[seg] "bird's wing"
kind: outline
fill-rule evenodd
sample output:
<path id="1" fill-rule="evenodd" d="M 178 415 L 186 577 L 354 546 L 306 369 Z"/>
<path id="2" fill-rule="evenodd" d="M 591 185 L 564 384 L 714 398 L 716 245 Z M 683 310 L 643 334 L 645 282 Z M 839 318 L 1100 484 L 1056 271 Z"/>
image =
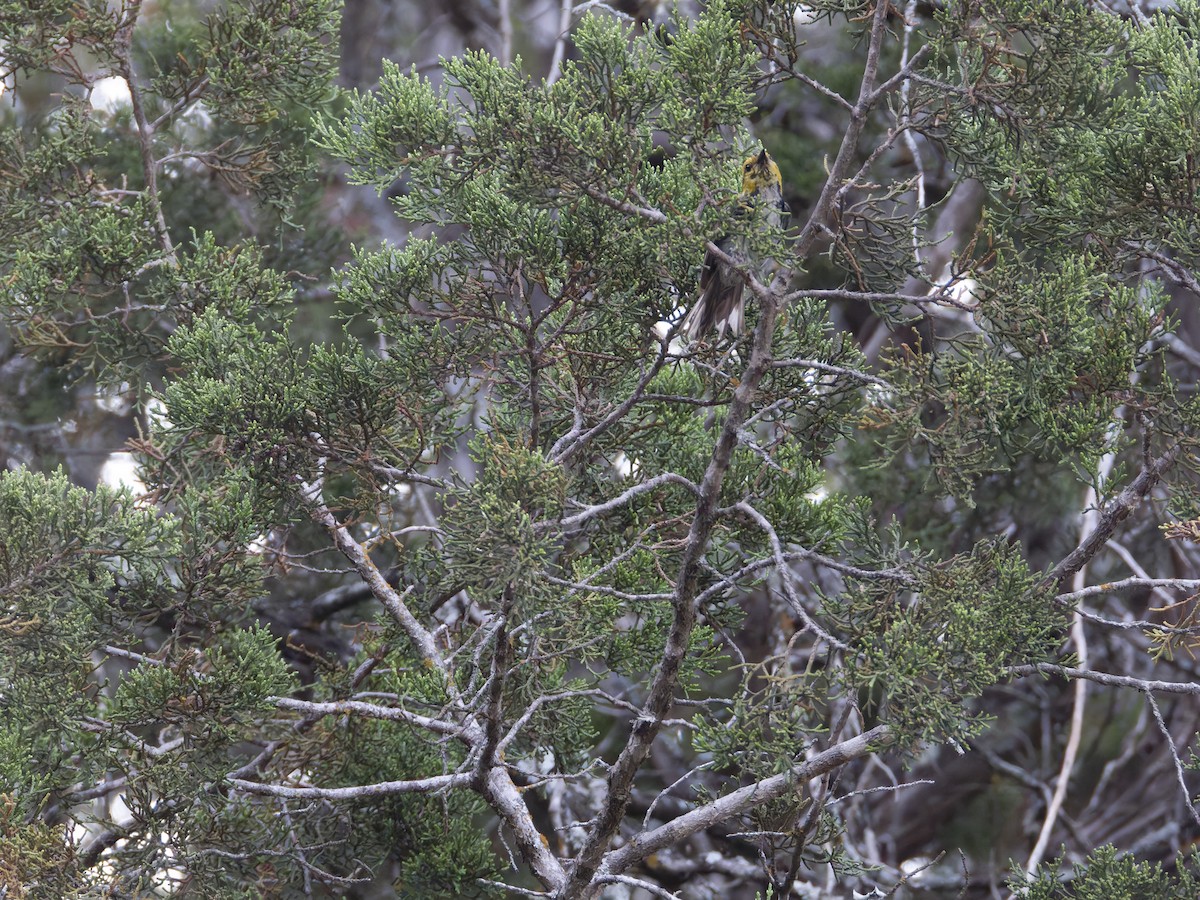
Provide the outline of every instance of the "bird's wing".
<path id="1" fill-rule="evenodd" d="M 717 267 L 720 261 L 711 250 L 706 250 L 705 258 L 700 275 L 700 290 L 702 294 L 717 274 Z M 746 195 L 739 195 L 738 200 L 732 211 L 732 218 L 735 222 L 739 222 L 745 218 L 754 207 L 754 198 Z M 730 234 L 725 234 L 712 242 L 724 252 L 729 253 Z M 737 225 L 736 228 L 744 228 L 744 225 Z"/>
<path id="2" fill-rule="evenodd" d="M 717 278 L 717 268 L 720 262 L 711 249 L 706 249 L 704 261 L 701 269 L 699 285 L 700 289 L 700 294 L 703 295 L 716 276 Z M 720 240 L 713 242 L 719 246 L 721 242 Z"/>

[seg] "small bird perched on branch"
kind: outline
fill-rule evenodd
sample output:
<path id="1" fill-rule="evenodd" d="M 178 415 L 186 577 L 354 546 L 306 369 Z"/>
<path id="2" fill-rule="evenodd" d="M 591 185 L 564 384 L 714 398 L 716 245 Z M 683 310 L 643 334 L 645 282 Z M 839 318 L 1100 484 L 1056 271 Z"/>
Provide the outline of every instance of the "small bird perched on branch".
<path id="1" fill-rule="evenodd" d="M 681 332 L 686 339 L 693 340 L 716 328 L 718 341 L 723 339 L 727 327 L 733 336 L 740 334 L 744 323 L 744 291 L 746 280 L 738 268 L 718 258 L 710 249 L 706 254 L 700 277 L 700 296 L 682 323 Z M 754 215 L 759 224 L 774 228 L 784 226 L 791 211 L 782 197 L 782 180 L 779 168 L 764 148 L 758 153 L 747 157 L 742 166 L 742 188 L 736 212 L 738 216 Z M 727 235 L 714 242 L 716 246 L 739 266 L 751 265 L 751 273 L 761 277 L 758 269 L 762 261 L 755 259 L 748 239 L 743 236 Z"/>

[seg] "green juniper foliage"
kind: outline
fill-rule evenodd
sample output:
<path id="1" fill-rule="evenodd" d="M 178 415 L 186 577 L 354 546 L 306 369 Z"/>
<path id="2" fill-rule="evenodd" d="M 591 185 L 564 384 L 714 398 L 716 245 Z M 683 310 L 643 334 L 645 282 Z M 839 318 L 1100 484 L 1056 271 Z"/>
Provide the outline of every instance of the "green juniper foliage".
<path id="1" fill-rule="evenodd" d="M 1119 589 L 1194 591 L 1195 562 L 1196 360 L 1182 297 L 1196 301 L 1200 6 L 1189 0 L 1151 19 L 1123 19 L 1083 2 L 953 2 L 891 18 L 888 4 L 723 2 L 652 24 L 598 10 L 576 17 L 554 70 L 475 49 L 441 60 L 436 72 L 387 61 L 371 91 L 333 88 L 338 6 L 325 0 L 239 0 L 208 6 L 0 1 L 0 74 L 19 101 L 0 111 L 0 365 L 17 386 L 0 404 L 9 470 L 0 475 L 0 894 L 38 897 L 167 894 L 220 897 L 381 891 L 404 897 L 508 896 L 512 889 L 588 899 L 615 884 L 795 897 L 796 884 L 918 891 L 907 864 L 962 845 L 993 885 L 997 861 L 903 806 L 903 767 L 937 769 L 940 747 L 979 751 L 989 774 L 1026 766 L 1020 785 L 1108 783 L 1132 751 L 1093 747 L 1095 779 L 1056 772 L 1073 701 L 1055 693 L 1072 655 L 1151 697 L 1171 675 L 1125 639 L 1145 628 L 1160 661 L 1189 642 L 1194 609 L 1111 599 Z M 748 279 L 746 333 L 716 344 L 678 339 L 709 240 L 740 235 L 767 274 Z M 1061 859 L 1014 892 L 1033 898 L 1195 895 L 1192 876 L 1097 849 L 1088 861 Z M 66 474 L 86 413 L 122 419 L 145 489 L 83 488 Z M 790 231 L 738 212 L 739 165 L 769 135 L 797 216 Z M 328 223 L 342 194 L 333 170 L 385 197 L 402 239 L 351 245 Z M 1177 809 L 1179 748 L 1149 728 L 1162 757 L 1149 807 Z M 1064 643 L 1078 606 L 1105 637 L 1088 648 Z M 934 222 L 975 192 L 981 206 L 949 235 Z M 111 111 L 91 102 L 104 77 L 133 90 Z M 826 35 L 848 60 L 823 68 L 806 35 Z M 1031 821 L 1047 813 L 1040 788 L 1011 805 Z M 1157 530 L 1171 509 L 1174 556 Z M 1068 804 L 1083 816 L 1111 794 Z"/>
<path id="2" fill-rule="evenodd" d="M 1195 896 L 1200 884 L 1193 872 L 1181 865 L 1173 872 L 1165 871 L 1161 864 L 1140 862 L 1130 856 L 1118 854 L 1110 844 L 1095 849 L 1078 875 L 1064 882 L 1059 880 L 1054 874 L 1064 861 L 1059 859 L 1037 873 L 1037 878 L 1029 883 L 1015 882 L 1010 886 L 1019 900 L 1134 900 L 1148 897 L 1183 900 Z"/>

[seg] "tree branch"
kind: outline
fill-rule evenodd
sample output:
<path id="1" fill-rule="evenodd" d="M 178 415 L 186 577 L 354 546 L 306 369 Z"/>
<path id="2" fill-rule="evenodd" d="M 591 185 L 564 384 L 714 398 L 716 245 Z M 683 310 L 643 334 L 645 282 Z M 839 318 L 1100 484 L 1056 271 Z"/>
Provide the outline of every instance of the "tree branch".
<path id="1" fill-rule="evenodd" d="M 126 82 L 130 94 L 131 108 L 136 127 L 143 174 L 146 184 L 146 195 L 153 213 L 160 246 L 170 260 L 175 261 L 175 253 L 163 212 L 157 182 L 157 162 L 154 156 L 152 141 L 154 131 L 146 116 L 139 87 L 133 70 L 132 53 L 132 35 L 140 12 L 142 0 L 132 0 L 126 8 L 124 20 L 115 35 L 113 47 L 122 79 Z"/>
<path id="2" fill-rule="evenodd" d="M 468 786 L 474 776 L 470 773 L 458 773 L 418 779 L 383 782 L 338 788 L 294 787 L 249 781 L 242 779 L 230 779 L 228 783 L 242 792 L 285 799 L 314 799 L 334 801 L 352 801 L 408 793 L 427 793 Z"/>
<path id="3" fill-rule="evenodd" d="M 427 662 L 435 666 L 444 673 L 445 667 L 431 633 L 420 624 L 402 599 L 412 591 L 411 586 L 401 595 L 388 582 L 365 551 L 344 526 L 340 524 L 320 498 L 320 487 L 316 486 L 306 486 L 304 493 L 310 505 L 312 517 L 330 533 L 338 550 L 349 560 L 363 581 L 413 643 Z"/>
<path id="4" fill-rule="evenodd" d="M 658 353 L 653 363 L 643 373 L 630 395 L 594 425 L 585 431 L 582 426 L 582 417 L 572 430 L 558 439 L 547 454 L 549 459 L 564 465 L 578 452 L 620 420 L 643 398 L 646 387 L 661 369 L 668 357 L 669 343 L 666 339 L 660 341 Z"/>
<path id="5" fill-rule="evenodd" d="M 673 701 L 679 672 L 688 651 L 691 635 L 696 623 L 695 601 L 703 556 L 717 515 L 719 494 L 738 441 L 738 431 L 749 413 L 763 375 L 769 369 L 773 334 L 780 301 L 775 289 L 761 292 L 761 314 L 753 339 L 749 362 L 730 402 L 725 420 L 704 477 L 676 582 L 674 614 L 661 661 L 652 681 L 642 715 L 634 722 L 631 738 L 610 770 L 605 800 L 577 857 L 576 867 L 559 897 L 568 900 L 588 895 L 605 850 L 615 835 L 630 800 L 632 782 L 645 759 Z M 850 167 L 874 97 L 880 51 L 886 28 L 887 2 L 876 5 L 859 99 L 850 115 L 851 120 L 821 194 L 797 240 L 795 252 L 798 259 L 806 256 L 830 213 L 838 187 Z M 786 284 L 787 274 L 780 273 L 773 286 Z M 633 208 L 625 210 L 650 218 L 645 211 Z"/>
<path id="6" fill-rule="evenodd" d="M 427 730 L 440 735 L 464 738 L 464 729 L 455 723 L 416 714 L 403 709 L 351 700 L 327 702 L 313 702 L 284 697 L 272 697 L 267 699 L 278 708 L 302 713 L 310 717 L 319 718 L 331 715 L 355 715 L 367 718 L 398 722 Z"/>
<path id="7" fill-rule="evenodd" d="M 1129 676 L 1117 675 L 1048 663 L 1038 663 L 1009 667 L 1003 673 L 1009 677 L 1022 677 L 1033 674 L 1057 675 L 1069 679 L 1085 679 L 1092 682 L 1108 686 L 1129 688 L 1144 693 L 1168 693 L 1200 696 L 1200 683 L 1184 682 L 1169 682 L 1136 678 Z"/>
<path id="8" fill-rule="evenodd" d="M 850 649 L 845 643 L 832 636 L 811 617 L 800 600 L 791 581 L 791 573 L 786 561 L 780 538 L 770 521 L 750 504 L 746 502 L 741 502 L 731 507 L 751 519 L 767 536 L 771 547 L 776 570 L 779 574 L 788 604 L 799 619 L 804 623 L 806 630 L 811 631 L 815 638 L 823 641 L 832 647 L 846 651 Z"/>
<path id="9" fill-rule="evenodd" d="M 1173 466 L 1181 450 L 1181 444 L 1176 443 L 1160 456 L 1150 461 L 1130 484 L 1106 506 L 1099 516 L 1096 526 L 1071 553 L 1058 563 L 1042 580 L 1042 586 L 1059 585 L 1089 562 L 1108 540 L 1121 522 L 1125 520 Z"/>
<path id="10" fill-rule="evenodd" d="M 391 587 L 362 547 L 336 519 L 320 497 L 320 481 L 303 487 L 303 494 L 310 507 L 314 519 L 329 531 L 338 550 L 349 559 L 359 575 L 404 631 L 429 665 L 441 673 L 444 684 L 455 705 L 465 710 L 446 663 L 436 645 L 432 635 L 414 616 L 403 600 L 411 588 L 400 594 Z M 453 779 L 443 784 L 428 779 L 388 784 L 426 784 L 425 791 L 464 786 L 474 787 L 492 807 L 513 832 L 524 857 L 538 878 L 549 887 L 557 888 L 566 882 L 566 875 L 559 861 L 549 850 L 545 839 L 536 828 L 529 810 L 508 773 L 500 766 L 493 765 L 484 773 L 476 772 L 440 777 Z M 477 751 L 488 741 L 485 730 L 471 717 L 462 726 L 461 738 Z M 280 797 L 338 799 L 337 795 L 314 793 L 275 793 Z M 234 780 L 235 786 L 256 783 Z M 291 791 L 321 791 L 315 789 L 287 789 Z"/>
<path id="11" fill-rule="evenodd" d="M 882 41 L 886 32 L 887 12 L 891 4 L 882 0 L 875 7 L 865 68 L 857 101 L 850 113 L 850 121 L 821 192 L 796 240 L 795 256 L 802 259 L 808 254 L 829 218 L 835 198 L 856 154 L 858 141 L 865 127 L 868 113 L 878 99 L 875 90 Z"/>
<path id="12" fill-rule="evenodd" d="M 603 861 L 602 874 L 620 873 L 654 853 L 676 844 L 690 836 L 784 795 L 794 789 L 796 784 L 825 774 L 863 756 L 887 747 L 895 741 L 888 725 L 880 725 L 862 734 L 844 741 L 791 768 L 787 771 L 739 789 L 706 805 L 693 810 L 656 829 L 633 837 L 622 847 L 608 854 Z"/>
<path id="13" fill-rule="evenodd" d="M 565 530 L 574 528 L 597 516 L 609 513 L 627 504 L 640 495 L 656 489 L 666 484 L 677 484 L 683 486 L 694 495 L 699 496 L 700 489 L 695 483 L 677 474 L 668 472 L 657 475 L 647 481 L 637 484 L 616 497 L 600 504 L 593 505 L 574 515 L 562 519 L 555 523 L 546 523 Z"/>
<path id="14" fill-rule="evenodd" d="M 631 786 L 673 702 L 679 672 L 688 652 L 697 617 L 695 604 L 702 559 L 716 518 L 720 491 L 738 441 L 738 431 L 751 409 L 760 381 L 769 368 L 772 340 L 779 302 L 773 293 L 763 298 L 762 313 L 754 335 L 749 362 L 729 405 L 727 415 L 701 484 L 696 509 L 683 553 L 673 601 L 674 613 L 663 655 L 654 677 L 641 715 L 634 722 L 631 737 L 609 772 L 607 794 L 581 851 L 569 882 L 560 895 L 564 900 L 591 895 L 594 877 L 604 853 L 618 829 L 631 798 Z"/>
<path id="15" fill-rule="evenodd" d="M 625 201 L 617 199 L 590 185 L 579 185 L 580 189 L 588 196 L 600 203 L 627 214 L 642 218 L 655 224 L 665 224 L 668 220 L 666 215 L 657 209 L 649 207 L 640 207 Z"/>

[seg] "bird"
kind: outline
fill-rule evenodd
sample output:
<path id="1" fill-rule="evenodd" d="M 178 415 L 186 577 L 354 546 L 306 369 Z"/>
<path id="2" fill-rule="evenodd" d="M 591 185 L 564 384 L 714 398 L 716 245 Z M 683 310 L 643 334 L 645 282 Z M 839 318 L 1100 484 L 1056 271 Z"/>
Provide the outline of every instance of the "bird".
<path id="1" fill-rule="evenodd" d="M 699 297 L 681 324 L 681 333 L 690 342 L 716 329 L 718 341 L 722 340 L 727 329 L 734 337 L 741 333 L 744 323 L 744 291 L 746 280 L 739 268 L 751 264 L 750 272 L 761 277 L 761 272 L 755 270 L 763 261 L 753 258 L 749 240 L 744 236 L 726 235 L 714 242 L 718 249 L 738 265 L 731 265 L 718 257 L 711 249 L 707 251 L 700 275 Z M 735 214 L 739 217 L 755 214 L 759 227 L 784 228 L 791 211 L 782 196 L 782 177 L 779 167 L 764 147 L 758 153 L 748 156 L 742 164 L 742 188 Z"/>

